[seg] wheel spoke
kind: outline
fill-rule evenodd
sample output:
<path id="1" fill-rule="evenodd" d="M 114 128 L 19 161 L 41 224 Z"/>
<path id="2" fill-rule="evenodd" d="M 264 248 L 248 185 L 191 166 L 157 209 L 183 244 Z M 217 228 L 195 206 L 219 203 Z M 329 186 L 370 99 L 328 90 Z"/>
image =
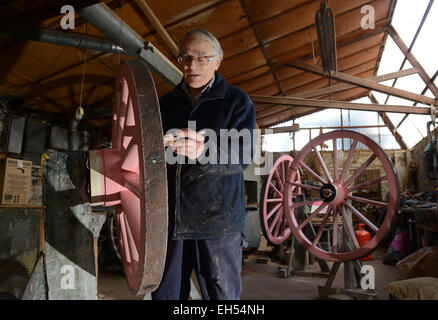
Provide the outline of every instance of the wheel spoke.
<path id="1" fill-rule="evenodd" d="M 365 163 L 357 170 L 353 176 L 352 176 L 345 182 L 344 187 L 348 187 L 359 175 L 363 173 L 368 166 L 377 158 L 376 154 L 373 154 L 373 155 L 369 157 Z"/>
<path id="2" fill-rule="evenodd" d="M 274 228 L 275 226 L 276 228 L 277 223 L 278 223 L 281 216 L 281 212 L 279 213 L 277 213 L 274 218 L 271 224 L 271 225 L 268 226 L 269 233 L 272 234 L 272 232 Z"/>
<path id="3" fill-rule="evenodd" d="M 272 182 L 271 180 L 269 188 L 274 190 L 274 192 L 278 194 L 282 199 L 283 195 L 275 186 Z"/>
<path id="4" fill-rule="evenodd" d="M 359 190 L 365 189 L 370 186 L 381 182 L 382 181 L 387 180 L 387 176 L 383 176 L 360 184 L 356 185 L 349 188 L 348 189 L 347 193 L 350 193 L 354 191 Z"/>
<path id="5" fill-rule="evenodd" d="M 130 225 L 127 219 L 126 215 L 124 215 L 125 225 L 127 233 L 127 238 L 129 242 L 129 247 L 130 255 L 133 260 L 137 262 L 139 261 L 139 256 L 136 244 L 134 238 L 132 234 Z"/>
<path id="6" fill-rule="evenodd" d="M 124 212 L 122 210 L 118 215 L 119 225 L 121 230 L 120 230 L 122 235 L 123 251 L 125 255 L 125 258 L 128 263 L 131 263 L 131 258 L 128 240 L 127 237 L 127 229 L 124 216 Z"/>
<path id="7" fill-rule="evenodd" d="M 367 199 L 361 197 L 357 197 L 349 195 L 348 194 L 347 198 L 352 200 L 355 201 L 364 203 L 368 204 L 375 205 L 383 207 L 388 207 L 389 204 L 387 203 L 382 202 L 373 200 Z"/>
<path id="8" fill-rule="evenodd" d="M 337 140 L 335 137 L 333 140 L 333 168 L 334 166 L 333 173 L 333 178 L 335 182 L 338 180 L 338 161 L 337 144 Z"/>
<path id="9" fill-rule="evenodd" d="M 316 173 L 302 161 L 298 164 L 300 165 L 305 169 L 314 177 L 323 184 L 327 184 L 327 181 L 326 181 Z"/>
<path id="10" fill-rule="evenodd" d="M 270 219 L 273 214 L 284 204 L 282 202 L 278 204 L 273 208 L 272 208 L 266 216 L 266 221 Z"/>
<path id="11" fill-rule="evenodd" d="M 348 202 L 345 202 L 345 205 L 359 218 L 375 232 L 377 232 L 379 229 L 369 220 Z"/>
<path id="12" fill-rule="evenodd" d="M 318 243 L 321 236 L 327 223 L 327 221 L 329 217 L 331 214 L 331 207 L 330 207 L 327 212 L 322 221 L 315 238 L 312 244 L 313 247 L 316 247 L 317 243 Z"/>
<path id="13" fill-rule="evenodd" d="M 333 183 L 333 179 L 332 178 L 324 161 L 323 160 L 321 155 L 318 149 L 315 146 L 314 151 L 321 165 L 325 175 L 327 179 L 330 183 Z"/>
<path id="14" fill-rule="evenodd" d="M 286 181 L 286 172 L 284 164 L 284 162 L 282 162 L 281 165 L 281 177 L 282 181 Z"/>
<path id="15" fill-rule="evenodd" d="M 302 202 L 296 203 L 291 206 L 290 207 L 291 210 L 297 208 L 307 205 L 312 204 L 317 201 L 321 201 L 321 199 L 313 199 L 315 200 L 310 200 Z"/>
<path id="16" fill-rule="evenodd" d="M 334 207 L 336 208 L 333 208 L 333 230 L 332 247 L 333 253 L 337 253 L 338 231 L 338 207 Z"/>
<path id="17" fill-rule="evenodd" d="M 132 138 L 126 150 L 122 156 L 121 161 L 121 169 L 133 172 L 138 172 L 139 166 L 139 159 L 138 146 L 135 138 Z"/>
<path id="18" fill-rule="evenodd" d="M 349 170 L 355 149 L 356 149 L 358 142 L 357 140 L 354 140 L 353 144 L 351 147 L 345 164 L 340 178 L 340 181 L 344 181 L 346 175 Z"/>
<path id="19" fill-rule="evenodd" d="M 301 223 L 297 228 L 298 232 L 300 230 L 310 222 L 315 216 L 319 214 L 319 212 L 323 210 L 328 204 L 326 203 L 322 203 L 316 210 Z"/>
<path id="20" fill-rule="evenodd" d="M 293 183 L 289 183 L 292 185 L 296 187 L 298 187 L 311 190 L 320 191 L 321 188 L 319 187 L 312 186 L 304 184 L 292 182 Z"/>
<path id="21" fill-rule="evenodd" d="M 134 173 L 129 173 L 124 175 L 124 187 L 131 191 L 132 192 L 138 197 L 140 197 L 140 179 L 138 174 Z"/>
<path id="22" fill-rule="evenodd" d="M 133 106 L 132 103 L 132 99 L 130 95 L 128 102 L 127 108 L 127 111 L 125 121 L 125 126 L 135 126 L 135 119 Z"/>
<path id="23" fill-rule="evenodd" d="M 134 240 L 137 248 L 141 246 L 141 240 L 140 242 L 141 234 L 141 205 L 140 200 L 135 194 L 128 190 L 123 190 L 120 194 L 121 203 L 125 217 L 126 217 Z"/>
<path id="24" fill-rule="evenodd" d="M 282 192 L 284 189 L 284 180 L 281 179 L 278 172 L 278 166 L 274 171 L 274 172 L 276 179 L 277 182 L 280 190 Z"/>
<path id="25" fill-rule="evenodd" d="M 270 198 L 272 199 L 267 199 L 266 202 L 269 203 L 282 202 L 283 200 L 283 198 Z"/>
<path id="26" fill-rule="evenodd" d="M 275 227 L 274 231 L 272 235 L 275 237 L 278 237 L 278 233 L 281 225 L 282 225 L 283 219 L 283 211 L 284 210 L 280 209 L 278 214 L 279 218 Z"/>
<path id="27" fill-rule="evenodd" d="M 360 247 L 355 232 L 354 232 L 352 224 L 346 212 L 345 206 L 342 206 L 342 209 L 343 223 L 346 227 L 352 241 L 356 249 L 359 249 Z"/>

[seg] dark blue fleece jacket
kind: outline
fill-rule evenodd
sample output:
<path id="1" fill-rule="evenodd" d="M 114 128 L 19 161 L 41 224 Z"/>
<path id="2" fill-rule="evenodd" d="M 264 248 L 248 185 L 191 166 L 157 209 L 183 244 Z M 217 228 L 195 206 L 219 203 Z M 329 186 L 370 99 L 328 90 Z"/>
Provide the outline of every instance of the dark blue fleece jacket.
<path id="1" fill-rule="evenodd" d="M 194 164 L 167 164 L 169 203 L 169 230 L 172 234 L 173 239 L 206 239 L 224 236 L 242 231 L 244 227 L 245 209 L 245 196 L 243 174 L 244 169 L 248 166 L 248 157 L 243 156 L 249 149 L 252 157 L 253 153 L 253 130 L 255 126 L 255 113 L 253 104 L 247 94 L 240 89 L 228 84 L 217 71 L 213 85 L 207 92 L 203 93 L 195 105 L 182 86 L 182 82 L 160 100 L 161 113 L 164 133 L 176 128 L 188 128 L 188 121 L 196 121 L 196 130 L 209 129 L 214 130 L 219 138 L 221 129 L 236 129 L 239 133 L 243 129 L 250 133 L 251 145 L 244 145 L 246 139 L 238 139 L 239 147 L 239 154 L 234 159 L 234 163 L 229 156 L 226 164 L 222 162 L 202 164 L 198 161 Z M 218 158 L 220 153 L 218 140 L 216 145 Z M 211 147 L 216 144 L 211 141 L 206 141 Z"/>

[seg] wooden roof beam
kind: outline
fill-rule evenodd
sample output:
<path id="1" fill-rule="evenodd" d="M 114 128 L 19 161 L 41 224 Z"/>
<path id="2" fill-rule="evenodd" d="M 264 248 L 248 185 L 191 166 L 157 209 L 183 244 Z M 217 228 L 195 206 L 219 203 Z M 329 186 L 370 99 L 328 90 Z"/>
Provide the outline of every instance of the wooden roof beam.
<path id="1" fill-rule="evenodd" d="M 359 41 L 362 41 L 387 31 L 387 25 L 382 24 L 383 26 L 372 31 L 364 33 L 362 29 L 356 31 L 348 34 L 344 36 L 339 40 L 337 40 L 337 48 L 339 49 L 355 43 Z M 241 76 L 238 75 L 227 80 L 234 85 L 238 86 L 247 82 L 261 77 L 266 75 L 270 73 L 270 70 L 255 77 L 241 81 L 237 82 L 233 82 L 233 78 Z M 282 56 L 272 57 L 277 61 L 287 61 L 292 60 L 286 57 L 292 52 L 299 51 L 299 50 L 308 48 L 308 43 L 306 45 L 290 52 L 287 52 L 281 55 Z M 289 66 L 283 63 L 278 63 L 273 68 L 275 72 L 281 71 Z M 299 58 L 303 60 L 311 59 L 313 56 L 311 54 Z M 258 66 L 255 68 L 261 68 L 267 66 L 267 64 L 262 66 Z M 386 19 L 382 22 L 386 23 L 388 22 Z M 260 47 L 251 48 L 251 50 Z M 315 51 L 319 48 L 315 47 Z M 236 54 L 238 55 L 242 53 Z"/>
<path id="2" fill-rule="evenodd" d="M 281 93 L 283 93 L 283 89 L 282 88 L 279 80 L 278 77 L 272 67 L 274 65 L 273 64 L 269 57 L 262 39 L 254 23 L 254 19 L 252 17 L 251 13 L 248 8 L 245 2 L 245 0 L 240 0 L 240 3 L 245 13 L 258 42 L 259 46 L 261 49 L 266 60 L 267 64 L 269 68 L 269 72 L 273 77 L 278 88 Z"/>
<path id="3" fill-rule="evenodd" d="M 293 97 L 300 98 L 316 98 L 322 96 L 326 96 L 330 94 L 336 93 L 352 89 L 357 87 L 354 85 L 342 83 L 322 88 L 314 89 L 293 95 Z M 379 76 L 368 78 L 370 80 L 378 82 L 389 80 L 413 74 L 417 72 L 416 68 L 413 68 L 387 74 Z M 256 106 L 256 110 L 264 111 L 268 111 L 272 104 L 267 106 Z M 265 116 L 270 113 L 257 113 L 258 117 L 260 115 Z"/>
<path id="4" fill-rule="evenodd" d="M 403 138 L 398 132 L 396 128 L 386 113 L 387 112 L 379 112 L 380 117 L 381 117 L 385 124 L 391 132 L 399 145 L 400 145 L 401 149 L 403 149 L 407 150 L 408 148 L 406 143 Z M 377 104 L 378 104 L 378 102 L 374 95 L 370 92 L 369 97 L 372 103 Z"/>
<path id="5" fill-rule="evenodd" d="M 345 82 L 359 86 L 367 89 L 376 91 L 395 96 L 412 101 L 429 105 L 437 105 L 437 101 L 433 99 L 426 96 L 417 94 L 403 90 L 395 88 L 380 84 L 374 81 L 367 80 L 340 72 L 331 73 L 330 77 L 336 80 Z M 298 60 L 294 60 L 290 62 L 289 61 L 288 65 L 295 68 L 324 76 L 324 73 L 322 68 L 318 66 L 306 63 L 302 61 Z M 417 66 L 413 66 L 415 67 L 420 71 Z"/>
<path id="6" fill-rule="evenodd" d="M 343 109 L 358 110 L 382 112 L 403 113 L 426 115 L 431 115 L 431 107 L 414 107 L 398 105 L 385 105 L 372 103 L 372 104 L 355 103 L 343 101 L 325 100 L 307 99 L 292 97 L 279 97 L 265 96 L 251 95 L 250 97 L 254 103 L 266 103 L 283 105 L 312 107 L 325 108 Z"/>
<path id="7" fill-rule="evenodd" d="M 173 53 L 175 57 L 179 55 L 179 49 L 177 45 L 163 26 L 159 20 L 145 0 L 135 0 L 136 4 L 139 6 L 142 11 L 146 16 L 162 39 L 169 48 L 172 53 Z"/>
<path id="8" fill-rule="evenodd" d="M 314 98 L 319 96 L 338 92 L 354 88 L 357 85 L 346 83 L 342 83 L 327 87 L 311 90 L 294 95 L 295 97 L 306 98 Z M 381 82 L 406 76 L 418 73 L 418 70 L 415 68 L 409 68 L 411 69 L 402 70 L 397 72 L 389 73 L 384 75 L 372 77 L 367 79 L 367 80 L 375 82 Z"/>
<path id="9" fill-rule="evenodd" d="M 411 65 L 419 70 L 419 74 L 422 79 L 434 95 L 436 97 L 438 97 L 438 89 L 425 70 L 413 54 L 402 40 L 392 25 L 388 27 L 388 32 L 394 41 L 400 49 L 411 64 Z"/>

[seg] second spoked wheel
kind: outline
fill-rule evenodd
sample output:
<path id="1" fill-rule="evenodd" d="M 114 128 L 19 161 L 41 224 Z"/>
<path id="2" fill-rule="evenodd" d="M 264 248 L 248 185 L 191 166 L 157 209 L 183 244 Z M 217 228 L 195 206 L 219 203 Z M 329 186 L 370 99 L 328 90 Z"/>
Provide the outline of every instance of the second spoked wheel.
<path id="1" fill-rule="evenodd" d="M 287 170 L 288 170 L 293 161 L 292 157 L 288 155 L 283 155 L 277 159 L 265 181 L 262 186 L 260 201 L 260 219 L 263 233 L 269 242 L 275 245 L 281 244 L 283 242 L 290 236 L 291 230 L 288 224 L 286 216 L 287 212 L 283 208 L 283 197 Z M 300 181 L 299 174 L 294 179 L 298 184 Z"/>
<path id="2" fill-rule="evenodd" d="M 369 138 L 356 132 L 343 130 L 338 130 L 321 135 L 308 143 L 296 157 L 287 172 L 284 188 L 283 205 L 290 212 L 286 216 L 288 223 L 294 236 L 301 245 L 318 258 L 325 260 L 341 262 L 360 258 L 368 254 L 375 249 L 390 229 L 391 223 L 395 213 L 398 209 L 399 193 L 399 185 L 397 176 L 391 161 L 379 145 Z M 364 223 L 371 232 L 372 236 L 370 241 L 363 245 L 359 243 L 354 230 L 354 221 Z M 322 235 L 328 225 L 332 225 L 330 236 L 330 246 L 322 246 Z M 355 163 L 355 150 L 360 150 L 361 155 L 366 155 L 364 162 Z M 305 213 L 304 219 L 296 214 L 299 207 L 314 208 Z M 368 168 L 373 168 L 373 172 L 381 172 L 377 177 L 368 178 L 365 173 Z M 308 237 L 309 233 L 305 233 L 303 229 L 310 225 L 315 226 L 313 237 Z M 305 201 L 297 202 L 298 196 L 302 195 L 305 190 L 309 196 Z M 295 181 L 302 172 L 301 179 L 306 180 L 306 184 Z M 310 168 L 310 163 L 315 163 L 314 167 L 320 170 Z M 374 192 L 380 183 L 379 190 L 386 192 Z"/>

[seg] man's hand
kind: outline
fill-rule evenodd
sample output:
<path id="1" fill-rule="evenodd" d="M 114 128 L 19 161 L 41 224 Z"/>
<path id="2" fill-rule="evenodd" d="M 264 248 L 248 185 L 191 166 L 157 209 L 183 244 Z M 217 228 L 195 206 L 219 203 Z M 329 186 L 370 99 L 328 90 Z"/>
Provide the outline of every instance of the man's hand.
<path id="1" fill-rule="evenodd" d="M 201 155 L 205 148 L 204 143 L 205 137 L 203 136 L 204 130 L 197 132 L 188 128 L 186 128 L 177 130 L 175 134 L 165 135 L 163 138 L 165 147 L 170 146 L 175 153 L 185 156 L 191 159 L 197 159 Z"/>

